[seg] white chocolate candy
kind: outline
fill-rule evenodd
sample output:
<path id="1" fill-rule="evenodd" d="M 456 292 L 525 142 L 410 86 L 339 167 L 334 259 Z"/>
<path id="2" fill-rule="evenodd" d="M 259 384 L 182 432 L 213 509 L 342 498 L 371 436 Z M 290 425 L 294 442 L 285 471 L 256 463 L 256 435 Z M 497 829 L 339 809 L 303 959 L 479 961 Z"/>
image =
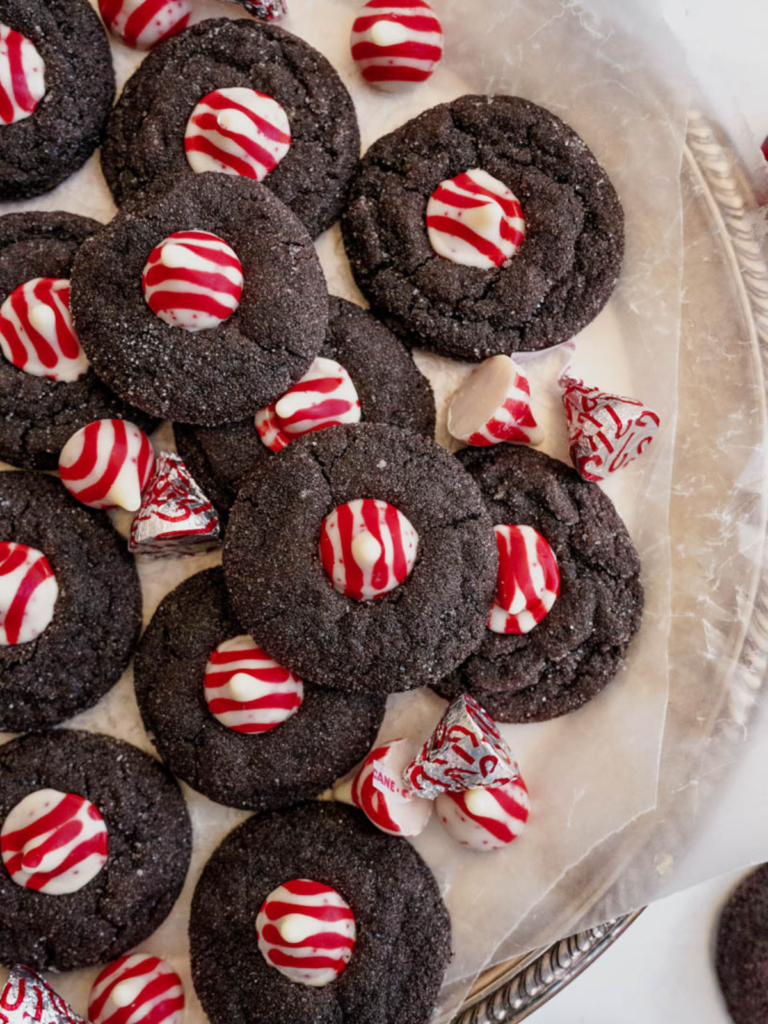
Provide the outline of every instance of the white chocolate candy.
<path id="1" fill-rule="evenodd" d="M 495 530 L 499 560 L 496 594 L 487 627 L 498 634 L 523 634 L 532 630 L 550 611 L 559 595 L 560 577 L 556 556 L 547 541 L 534 528 L 524 525 L 496 525 Z"/>
<path id="2" fill-rule="evenodd" d="M 516 839 L 522 831 L 528 818 L 530 809 L 530 799 L 523 779 L 519 776 L 501 787 L 478 787 L 459 792 L 446 792 L 438 796 L 435 802 L 437 814 L 446 831 L 460 843 L 478 851 L 484 852 L 502 848 Z"/>
<path id="3" fill-rule="evenodd" d="M 94 981 L 89 998 L 88 1017 L 91 1024 L 181 1024 L 184 1012 L 185 998 L 181 979 L 165 960 L 152 955 L 138 953 L 121 957 L 104 968 Z"/>
<path id="4" fill-rule="evenodd" d="M 366 758 L 351 785 L 350 802 L 363 811 L 376 827 L 390 835 L 412 837 L 419 835 L 427 825 L 433 809 L 432 801 L 419 798 L 403 784 L 403 774 L 418 751 L 418 747 L 410 740 L 400 738 L 374 748 Z"/>
<path id="5" fill-rule="evenodd" d="M 31 116 L 46 92 L 45 64 L 37 49 L 30 39 L 3 23 L 0 23 L 0 126 L 18 122 Z"/>
<path id="6" fill-rule="evenodd" d="M 214 172 L 243 176 L 261 181 L 288 155 L 291 144 L 291 129 L 285 109 L 274 99 L 253 89 L 241 87 L 218 89 L 206 95 L 195 107 L 187 124 L 185 135 L 185 149 L 188 163 L 195 173 Z"/>
<path id="7" fill-rule="evenodd" d="M 483 269 L 501 268 L 517 251 L 525 238 L 525 222 L 520 204 L 509 188 L 482 169 L 472 169 L 440 184 L 428 201 L 426 220 L 429 239 L 435 252 L 448 261 L 465 266 Z"/>
<path id="8" fill-rule="evenodd" d="M 120 507 L 130 511 L 139 511 L 142 495 L 150 482 L 155 466 L 154 453 L 148 436 L 134 424 L 121 420 L 99 420 L 89 424 L 72 435 L 60 453 L 59 470 L 63 484 L 78 501 L 90 507 L 104 509 Z"/>
<path id="9" fill-rule="evenodd" d="M 33 376 L 44 376 L 56 381 L 69 382 L 76 380 L 88 370 L 89 363 L 74 332 L 69 306 L 70 294 L 70 281 L 65 279 L 35 278 L 17 287 L 0 307 L 0 348 L 6 359 L 18 368 Z"/>
<path id="10" fill-rule="evenodd" d="M 43 553 L 26 545 L 12 542 L 0 542 L 0 646 L 9 646 L 31 642 L 43 633 L 52 620 L 58 595 L 58 584 L 50 564 Z"/>
<path id="11" fill-rule="evenodd" d="M 436 14 L 425 0 L 391 0 L 383 4 L 378 0 L 371 0 L 362 9 L 353 25 L 351 37 L 351 53 L 367 83 L 378 89 L 389 92 L 403 92 L 431 77 L 443 58 L 443 37 L 441 24 Z"/>
<path id="12" fill-rule="evenodd" d="M 192 8 L 190 0 L 98 0 L 100 12 L 108 30 L 126 45 L 135 49 L 148 50 L 183 30 L 188 24 Z"/>
<path id="13" fill-rule="evenodd" d="M 63 895 L 78 891 L 96 877 L 106 863 L 108 840 L 106 824 L 95 806 L 88 800 L 75 794 L 66 794 L 53 789 L 41 789 L 29 794 L 11 809 L 0 832 L 0 855 L 10 876 L 18 885 L 51 895 Z"/>
<path id="14" fill-rule="evenodd" d="M 507 355 L 498 355 L 489 358 L 479 365 L 453 395 L 448 410 L 448 429 L 453 437 L 472 446 L 488 446 L 503 442 L 530 444 L 540 444 L 544 438 L 543 430 L 538 426 L 532 410 L 530 388 L 527 377 Z"/>

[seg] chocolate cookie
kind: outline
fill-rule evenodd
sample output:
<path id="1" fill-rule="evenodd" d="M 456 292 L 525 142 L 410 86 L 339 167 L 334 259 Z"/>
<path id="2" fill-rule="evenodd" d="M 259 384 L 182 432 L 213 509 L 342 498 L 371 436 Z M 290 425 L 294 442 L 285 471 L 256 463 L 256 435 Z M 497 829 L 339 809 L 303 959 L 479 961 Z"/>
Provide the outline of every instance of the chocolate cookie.
<path id="1" fill-rule="evenodd" d="M 608 496 L 594 484 L 583 481 L 573 469 L 539 451 L 516 445 L 499 445 L 491 449 L 464 448 L 457 457 L 479 485 L 494 524 L 523 525 L 535 528 L 554 550 L 560 574 L 560 594 L 550 611 L 529 633 L 503 635 L 487 629 L 477 650 L 451 675 L 432 687 L 447 700 L 469 691 L 496 719 L 505 722 L 543 721 L 571 712 L 595 696 L 618 672 L 631 639 L 639 629 L 643 608 L 643 590 L 640 580 L 640 562 L 628 532 Z"/>
<path id="2" fill-rule="evenodd" d="M 410 844 L 377 831 L 358 810 L 336 804 L 313 803 L 252 818 L 230 833 L 205 867 L 193 898 L 190 927 L 192 973 L 197 994 L 213 1024 L 245 1020 L 258 1024 L 304 1021 L 319 1024 L 428 1024 L 450 955 L 450 920 L 432 873 Z M 292 879 L 308 879 L 333 887 L 350 906 L 356 922 L 356 939 L 349 964 L 338 977 L 324 988 L 313 988 L 291 981 L 268 964 L 257 946 L 256 917 L 263 902 L 274 889 Z"/>
<path id="3" fill-rule="evenodd" d="M 766 1024 L 768 1020 L 768 864 L 763 864 L 745 878 L 732 894 L 722 910 L 717 932 L 715 962 L 718 977 L 728 1010 L 735 1024 Z"/>
<path id="4" fill-rule="evenodd" d="M 160 754 L 174 774 L 211 799 L 228 806 L 259 810 L 279 807 L 317 795 L 364 758 L 372 746 L 385 711 L 385 698 L 375 695 L 344 695 L 303 683 L 303 701 L 292 716 L 274 728 L 256 734 L 237 731 L 216 719 L 204 696 L 206 664 L 218 645 L 246 633 L 231 611 L 221 567 L 192 576 L 163 600 L 141 640 L 135 663 L 136 694 L 144 724 Z M 265 721 L 276 710 L 264 708 L 261 717 Z"/>
<path id="5" fill-rule="evenodd" d="M 54 188 L 83 164 L 98 146 L 114 99 L 115 83 L 110 47 L 102 25 L 87 0 L 0 0 L 0 24 L 27 39 L 19 52 L 19 36 L 7 38 L 0 60 L 12 62 L 2 80 L 12 82 L 0 105 L 0 200 L 13 200 L 33 197 Z"/>
<path id="6" fill-rule="evenodd" d="M 265 188 L 254 181 L 217 174 L 206 174 L 184 178 L 160 198 L 122 213 L 81 247 L 72 270 L 72 309 L 76 331 L 96 373 L 123 398 L 152 415 L 211 425 L 242 419 L 280 395 L 307 370 L 323 341 L 327 324 L 326 283 L 311 240 L 299 220 Z M 142 273 L 154 249 L 175 232 L 211 233 L 230 246 L 243 268 L 244 283 L 238 307 L 215 327 L 194 331 L 169 324 L 152 310 L 142 290 Z M 197 283 L 188 283 L 189 295 L 198 292 Z"/>
<path id="7" fill-rule="evenodd" d="M 66 971 L 116 958 L 147 938 L 169 914 L 181 890 L 189 864 L 192 846 L 191 823 L 181 791 L 172 776 L 155 760 L 129 744 L 109 736 L 73 730 L 58 730 L 24 736 L 0 747 L 0 826 L 18 803 L 36 791 L 48 789 L 81 797 L 93 804 L 107 827 L 107 855 L 105 865 L 80 890 L 56 895 L 20 885 L 10 875 L 7 864 L 0 864 L 0 961 L 8 968 L 20 962 L 38 970 Z"/>
<path id="8" fill-rule="evenodd" d="M 580 137 L 554 114 L 524 99 L 506 96 L 467 96 L 431 109 L 375 143 L 363 158 L 342 223 L 345 243 L 356 279 L 377 315 L 408 341 L 458 359 L 479 360 L 494 354 L 543 349 L 572 337 L 601 311 L 616 284 L 624 251 L 622 207 L 610 180 Z M 523 207 L 526 236 L 517 254 L 502 266 L 486 269 L 456 264 L 437 255 L 428 238 L 426 219 L 427 203 L 439 184 L 478 167 L 510 189 Z"/>
<path id="9" fill-rule="evenodd" d="M 347 370 L 358 393 L 363 421 L 388 423 L 430 436 L 434 435 L 435 417 L 434 397 L 428 381 L 418 370 L 411 357 L 398 340 L 366 311 L 347 301 L 331 296 L 330 301 L 330 319 L 325 341 L 319 355 L 337 361 Z M 178 449 L 194 476 L 220 512 L 226 512 L 234 503 L 238 490 L 247 474 L 273 456 L 257 434 L 253 416 L 245 420 L 215 428 L 175 425 L 174 430 Z"/>
<path id="10" fill-rule="evenodd" d="M 118 205 L 149 186 L 162 187 L 180 180 L 187 186 L 194 176 L 185 151 L 185 130 L 197 104 L 215 89 L 252 88 L 276 100 L 287 114 L 291 147 L 279 164 L 264 177 L 264 184 L 301 219 L 313 237 L 331 225 L 341 213 L 359 159 L 360 137 L 353 102 L 341 80 L 327 60 L 307 43 L 272 24 L 243 20 L 213 19 L 197 24 L 159 46 L 150 54 L 126 85 L 110 120 L 101 156 L 103 171 Z"/>
<path id="11" fill-rule="evenodd" d="M 454 457 L 424 436 L 381 424 L 334 427 L 292 442 L 288 449 L 256 470 L 244 485 L 232 510 L 224 550 L 224 568 L 234 607 L 244 625 L 276 660 L 319 684 L 360 692 L 394 693 L 435 682 L 468 656 L 483 638 L 487 610 L 493 597 L 497 558 L 491 522 L 475 484 Z M 320 559 L 319 548 L 322 521 L 339 505 L 362 498 L 384 500 L 409 519 L 419 536 L 416 565 L 400 585 L 373 601 L 359 601 L 333 587 Z"/>
<path id="12" fill-rule="evenodd" d="M 142 599 L 135 564 L 104 513 L 92 511 L 73 500 L 55 478 L 29 473 L 4 472 L 0 474 L 0 540 L 28 546 L 46 557 L 59 586 L 51 621 L 34 640 L 0 645 L 0 730 L 18 732 L 57 723 L 95 704 L 120 677 L 130 658 L 140 630 Z M 11 565 L 3 565 L 0 571 L 8 572 Z"/>
<path id="13" fill-rule="evenodd" d="M 120 400 L 90 369 L 74 381 L 56 381 L 44 376 L 35 376 L 18 368 L 0 355 L 0 459 L 25 468 L 56 469 L 61 449 L 72 434 L 90 422 L 104 418 L 122 418 L 130 420 L 146 431 L 152 431 L 156 421 Z M 27 212 L 0 217 L 0 305 L 20 285 L 37 278 L 68 279 L 74 258 L 83 241 L 100 229 L 101 225 L 90 219 L 63 212 Z"/>

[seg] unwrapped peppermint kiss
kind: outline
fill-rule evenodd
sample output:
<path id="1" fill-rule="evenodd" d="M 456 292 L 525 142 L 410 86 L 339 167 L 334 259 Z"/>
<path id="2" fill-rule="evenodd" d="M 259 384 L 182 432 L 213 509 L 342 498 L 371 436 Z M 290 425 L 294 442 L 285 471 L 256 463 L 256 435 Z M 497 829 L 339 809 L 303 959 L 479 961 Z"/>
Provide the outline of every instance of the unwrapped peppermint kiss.
<path id="1" fill-rule="evenodd" d="M 291 132 L 287 114 L 281 105 L 271 97 L 250 88 L 235 87 L 215 90 L 206 95 L 195 107 L 188 121 L 185 133 L 185 151 L 189 165 L 195 173 L 214 172 L 243 176 L 261 181 L 285 158 L 291 146 Z"/>
<path id="2" fill-rule="evenodd" d="M 51 895 L 72 894 L 84 887 L 100 872 L 107 860 L 108 837 L 106 824 L 98 810 L 91 802 L 81 796 L 49 789 L 31 792 L 10 810 L 0 832 L 0 856 L 9 875 L 20 886 Z"/>
<path id="3" fill-rule="evenodd" d="M 9 295 L 0 308 L 0 347 L 6 359 L 18 368 L 33 376 L 46 377 L 58 382 L 73 382 L 89 369 L 89 362 L 74 332 L 70 311 L 70 281 L 65 279 L 35 278 L 19 286 Z"/>
<path id="4" fill-rule="evenodd" d="M 154 313 L 167 324 L 193 332 L 214 328 L 231 316 L 239 306 L 244 284 L 243 268 L 233 249 L 222 239 L 212 233 L 201 231 L 181 231 L 168 236 L 151 253 L 142 273 L 142 286 L 147 303 Z"/>
<path id="5" fill-rule="evenodd" d="M 472 169 L 440 184 L 427 203 L 426 221 L 430 244 L 438 255 L 453 263 L 481 269 L 500 268 L 514 256 L 525 238 L 525 222 L 520 204 L 510 189 L 482 169 Z"/>
<path id="6" fill-rule="evenodd" d="M 257 646 L 249 635 L 241 635 L 220 643 L 211 654 L 205 668 L 204 693 L 209 712 L 223 725 L 240 733 L 259 733 L 271 730 L 285 722 L 297 712 L 302 703 L 304 691 L 302 681 L 287 669 L 282 667 Z"/>
<path id="7" fill-rule="evenodd" d="M 100 971 L 91 989 L 87 1014 L 91 1024 L 181 1024 L 186 1003 L 181 978 L 163 959 L 152 955 L 138 953 L 121 957 Z"/>
<path id="8" fill-rule="evenodd" d="M 358 600 L 370 600 L 380 598 L 405 580 L 415 565 L 419 540 L 418 535 L 409 520 L 398 509 L 386 502 L 374 499 L 356 499 L 336 507 L 322 522 L 320 537 L 320 555 L 323 566 L 335 589 L 346 596 Z"/>
<path id="9" fill-rule="evenodd" d="M 339 893 L 327 885 L 306 879 L 296 879 L 285 883 L 270 893 L 260 909 L 256 921 L 258 947 L 268 963 L 294 982 L 313 987 L 324 987 L 336 979 L 349 964 L 356 939 L 356 923 L 352 910 Z"/>
<path id="10" fill-rule="evenodd" d="M 498 525 L 494 527 L 499 557 L 496 594 L 488 622 L 488 629 L 500 634 L 524 634 L 530 632 L 550 611 L 559 595 L 560 577 L 556 556 L 547 541 L 531 526 Z"/>
<path id="11" fill-rule="evenodd" d="M 390 92 L 401 92 L 429 79 L 443 58 L 443 37 L 441 24 L 436 14 L 425 0 L 369 0 L 353 24 L 351 39 L 351 52 L 366 82 L 378 89 Z"/>
<path id="12" fill-rule="evenodd" d="M 529 381 L 508 355 L 495 355 L 479 365 L 453 395 L 448 410 L 448 430 L 453 437 L 472 446 L 489 446 L 504 442 L 540 445 L 544 438 L 544 432 L 538 425 L 532 409 Z"/>
<path id="13" fill-rule="evenodd" d="M 313 362 L 308 372 L 279 399 L 256 414 L 255 425 L 261 441 L 273 452 L 282 451 L 294 438 L 335 425 L 359 423 L 361 418 L 360 401 L 354 384 L 344 367 L 334 360 L 318 357 Z"/>
<path id="14" fill-rule="evenodd" d="M 413 837 L 419 835 L 426 826 L 431 815 L 433 806 L 431 802 L 415 798 L 413 791 L 403 784 L 403 774 L 417 752 L 415 746 L 410 740 L 400 738 L 374 748 L 366 758 L 351 784 L 351 802 L 364 812 L 371 822 L 382 831 L 394 836 Z"/>
<path id="15" fill-rule="evenodd" d="M 182 31 L 188 24 L 192 9 L 190 0 L 98 0 L 99 10 L 109 32 L 130 47 L 141 50 L 148 50 Z"/>
<path id="16" fill-rule="evenodd" d="M 121 508 L 135 512 L 140 508 L 143 492 L 149 483 L 154 470 L 155 458 L 151 443 L 145 433 L 133 423 L 115 419 L 106 419 L 92 422 L 72 435 L 61 451 L 59 459 L 59 471 L 63 485 L 82 504 L 99 509 Z"/>
<path id="17" fill-rule="evenodd" d="M 496 850 L 507 846 L 519 836 L 525 826 L 530 810 L 530 800 L 523 778 L 519 776 L 502 786 L 473 788 L 460 792 L 446 792 L 438 796 L 435 804 L 438 817 L 446 831 L 458 842 L 480 852 Z"/>
<path id="18" fill-rule="evenodd" d="M 49 562 L 42 552 L 26 545 L 12 542 L 0 542 L 0 646 L 10 646 L 31 642 L 43 633 L 52 620 L 58 595 L 58 583 Z"/>
<path id="19" fill-rule="evenodd" d="M 45 70 L 45 63 L 31 40 L 4 23 L 0 23 L 0 126 L 17 122 L 32 116 L 39 102 L 46 93 Z"/>

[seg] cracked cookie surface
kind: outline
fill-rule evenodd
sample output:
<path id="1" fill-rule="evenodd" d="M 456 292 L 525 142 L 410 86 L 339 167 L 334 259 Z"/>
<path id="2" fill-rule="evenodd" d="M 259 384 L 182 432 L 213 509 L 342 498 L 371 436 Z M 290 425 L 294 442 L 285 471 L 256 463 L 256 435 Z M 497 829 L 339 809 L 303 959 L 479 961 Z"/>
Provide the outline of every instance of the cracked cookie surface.
<path id="1" fill-rule="evenodd" d="M 361 162 L 341 225 L 354 276 L 378 317 L 410 343 L 459 359 L 476 361 L 494 354 L 540 350 L 569 339 L 601 311 L 617 282 L 624 249 L 623 212 L 613 184 L 581 138 L 554 114 L 522 98 L 506 96 L 468 96 L 433 108 L 373 144 Z M 426 206 L 439 183 L 479 167 L 511 189 L 523 207 L 527 234 L 517 254 L 503 267 L 487 270 L 458 265 L 436 255 L 427 235 Z"/>
<path id="2" fill-rule="evenodd" d="M 622 666 L 629 643 L 640 627 L 644 602 L 639 558 L 628 532 L 609 497 L 596 485 L 582 480 L 573 469 L 543 453 L 522 446 L 499 445 L 492 449 L 463 449 L 457 456 L 480 487 L 494 525 L 529 525 L 538 531 L 555 551 L 560 575 L 560 594 L 547 616 L 527 634 L 497 634 L 488 629 L 474 654 L 451 675 L 433 687 L 443 698 L 450 699 L 469 691 L 495 718 L 503 722 L 544 721 L 573 711 L 603 690 Z"/>
<path id="3" fill-rule="evenodd" d="M 435 405 L 431 387 L 399 340 L 365 310 L 343 299 L 329 296 L 330 317 L 327 334 L 319 355 L 339 362 L 349 373 L 358 393 L 363 422 L 384 422 L 430 436 L 435 434 Z M 257 435 L 253 416 L 244 420 L 214 428 L 175 425 L 174 430 L 178 449 L 193 475 L 220 513 L 230 509 L 244 480 L 253 469 L 275 457 Z"/>
<path id="4" fill-rule="evenodd" d="M 470 654 L 481 640 L 495 585 L 497 555 L 492 525 L 477 486 L 454 457 L 426 437 L 383 424 L 361 424 L 348 427 L 334 427 L 298 440 L 258 470 L 246 482 L 231 513 L 224 550 L 224 568 L 234 608 L 245 627 L 277 661 L 316 683 L 347 690 L 387 693 L 433 684 Z M 391 503 L 410 520 L 420 538 L 416 564 L 405 581 L 379 600 L 360 602 L 336 591 L 322 567 L 318 549 L 322 519 L 340 504 L 359 498 L 375 498 Z"/>
<path id="5" fill-rule="evenodd" d="M 276 728 L 260 734 L 242 734 L 219 723 L 209 711 L 204 696 L 205 664 L 218 645 L 246 632 L 232 612 L 220 567 L 190 577 L 163 600 L 142 638 L 136 658 L 134 673 L 137 699 L 145 726 L 159 753 L 175 774 L 211 799 L 228 806 L 257 810 L 276 808 L 316 796 L 364 758 L 372 746 L 385 711 L 385 697 L 372 694 L 351 695 L 320 689 L 305 681 L 303 702 L 295 714 Z"/>
<path id="6" fill-rule="evenodd" d="M 8 969 L 19 962 L 37 970 L 65 971 L 115 959 L 148 937 L 169 914 L 181 890 L 191 857 L 192 837 L 188 812 L 178 784 L 159 762 L 130 744 L 108 736 L 71 729 L 27 735 L 0 746 L 0 823 L 23 798 L 36 790 L 50 788 L 84 797 L 94 804 L 104 819 L 108 832 L 108 856 L 105 865 L 89 883 L 74 893 L 53 896 L 22 887 L 11 879 L 4 865 L 0 864 L 0 960 Z"/>
<path id="7" fill-rule="evenodd" d="M 130 420 L 146 431 L 153 429 L 155 421 L 139 410 L 122 401 L 90 369 L 74 382 L 59 382 L 29 374 L 19 369 L 0 355 L 0 458 L 15 466 L 38 469 L 57 469 L 59 452 L 72 434 L 89 423 L 102 418 L 121 418 Z M 65 212 L 26 212 L 0 217 L 0 305 L 4 302 L 15 288 L 36 277 L 69 278 L 74 258 L 81 244 L 103 226 L 99 222 Z"/>
<path id="8" fill-rule="evenodd" d="M 151 53 L 127 83 L 111 117 L 101 156 L 103 171 L 118 205 L 149 186 L 163 188 L 181 179 L 187 184 L 195 178 L 184 151 L 184 130 L 196 104 L 210 91 L 233 87 L 252 88 L 275 99 L 287 112 L 292 140 L 289 152 L 263 183 L 297 215 L 314 238 L 340 216 L 358 162 L 360 147 L 359 131 L 352 99 L 332 65 L 308 43 L 272 24 L 226 19 L 210 19 L 194 26 L 164 43 Z"/>
<path id="9" fill-rule="evenodd" d="M 121 397 L 154 416 L 210 425 L 241 419 L 269 403 L 306 372 L 323 341 L 327 324 L 327 295 L 324 276 L 312 242 L 301 222 L 265 187 L 250 180 L 209 173 L 181 179 L 171 191 L 131 206 L 81 246 L 73 265 L 71 302 L 75 329 L 96 373 Z M 222 238 L 234 250 L 244 269 L 244 288 L 238 309 L 215 328 L 192 332 L 165 323 L 148 306 L 141 285 L 142 271 L 153 248 L 175 231 L 205 230 Z"/>
<path id="10" fill-rule="evenodd" d="M 329 1024 L 428 1024 L 450 956 L 450 919 L 432 872 L 409 843 L 376 830 L 359 811 L 339 804 L 315 803 L 253 817 L 230 833 L 206 865 L 194 895 L 190 924 L 192 974 L 197 994 L 213 1024 L 249 1019 L 254 1024 L 286 1024 L 297 1021 Z M 292 982 L 267 963 L 257 945 L 255 918 L 268 894 L 286 881 L 298 878 L 315 880 L 334 887 L 348 903 L 356 919 L 357 938 L 348 967 L 325 988 L 312 988 Z"/>
<path id="11" fill-rule="evenodd" d="M 73 500 L 56 478 L 32 473 L 0 472 L 0 540 L 25 544 L 44 553 L 57 579 L 59 590 L 52 622 L 34 641 L 0 647 L 0 730 L 19 732 L 58 723 L 95 704 L 117 681 L 131 658 L 141 625 L 142 596 L 135 564 L 105 513 L 93 511 Z"/>

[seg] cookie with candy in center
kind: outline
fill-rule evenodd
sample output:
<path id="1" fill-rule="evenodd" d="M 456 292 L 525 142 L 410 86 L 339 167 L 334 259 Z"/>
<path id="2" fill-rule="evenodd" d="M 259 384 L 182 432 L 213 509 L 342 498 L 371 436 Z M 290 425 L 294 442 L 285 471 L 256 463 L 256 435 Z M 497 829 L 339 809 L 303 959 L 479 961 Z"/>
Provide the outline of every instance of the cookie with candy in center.
<path id="1" fill-rule="evenodd" d="M 504 722 L 544 721 L 574 711 L 601 691 L 621 669 L 630 643 L 640 627 L 644 603 L 640 560 L 628 532 L 609 497 L 597 485 L 584 481 L 573 469 L 539 451 L 520 445 L 499 445 L 491 449 L 466 448 L 456 456 L 478 484 L 495 527 L 500 555 L 499 579 L 494 601 L 487 609 L 488 626 L 475 653 L 433 688 L 448 700 L 468 691 L 498 720 Z"/>
<path id="2" fill-rule="evenodd" d="M 220 567 L 196 574 L 164 598 L 142 638 L 136 658 L 134 675 L 137 699 L 144 723 L 160 755 L 178 777 L 220 804 L 256 810 L 274 808 L 315 796 L 364 757 L 374 740 L 384 714 L 385 698 L 374 694 L 350 695 L 316 687 L 280 666 L 257 646 L 233 613 Z"/>
<path id="3" fill-rule="evenodd" d="M 763 864 L 747 876 L 730 896 L 722 910 L 716 934 L 715 965 L 720 986 L 730 1015 L 735 1024 L 761 1024 L 768 1019 L 768 864 Z"/>
<path id="4" fill-rule="evenodd" d="M 319 354 L 320 359 L 330 361 L 348 374 L 353 390 L 352 401 L 360 403 L 350 421 L 383 422 L 432 437 L 435 429 L 434 398 L 430 386 L 401 342 L 368 312 L 343 299 L 331 296 L 329 300 L 329 322 L 325 340 Z M 263 428 L 260 433 L 254 416 L 241 421 L 214 428 L 174 424 L 174 431 L 179 452 L 219 512 L 226 512 L 234 503 L 238 490 L 250 471 L 274 458 L 276 445 L 268 446 L 270 437 Z M 286 444 L 309 431 L 316 431 L 339 421 L 339 406 L 333 401 L 335 391 L 303 391 L 298 394 L 307 398 L 302 416 L 295 407 L 288 410 L 291 434 L 284 440 Z"/>

